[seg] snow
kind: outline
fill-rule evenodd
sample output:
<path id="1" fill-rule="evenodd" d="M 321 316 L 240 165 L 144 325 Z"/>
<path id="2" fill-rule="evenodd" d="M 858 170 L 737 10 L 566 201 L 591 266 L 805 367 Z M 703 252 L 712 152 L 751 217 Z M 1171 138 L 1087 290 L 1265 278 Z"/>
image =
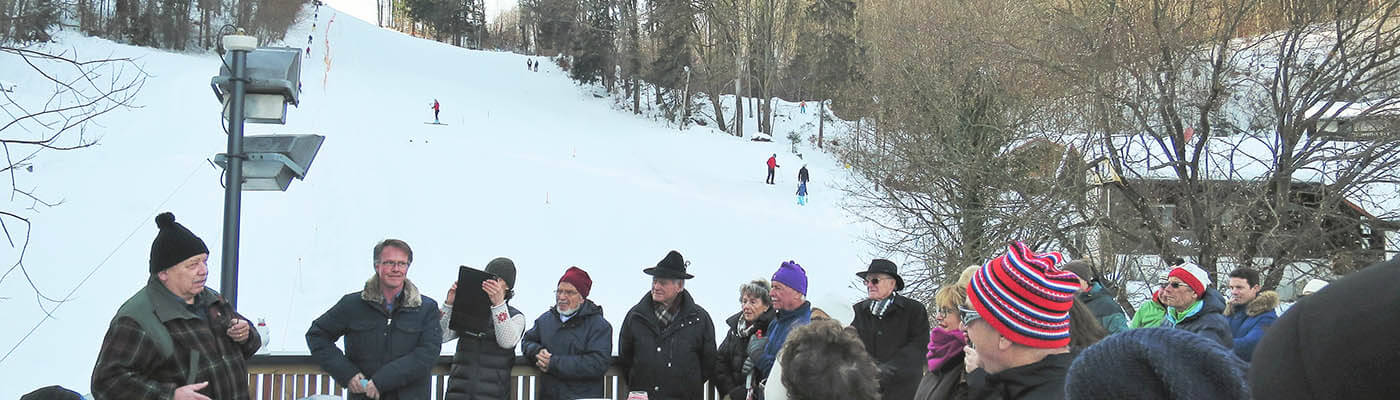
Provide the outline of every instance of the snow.
<path id="1" fill-rule="evenodd" d="M 853 277 L 876 255 L 861 239 L 870 227 L 842 209 L 839 184 L 850 176 L 832 156 L 800 144 L 805 160 L 792 157 L 786 138 L 759 143 L 696 125 L 685 131 L 617 109 L 572 83 L 559 68 L 544 62 L 538 73 L 525 71 L 525 56 L 465 50 L 382 29 L 322 6 L 315 33 L 306 19 L 287 38 L 314 37 L 311 55 L 303 59 L 302 106 L 289 109 L 288 125 L 248 125 L 248 134 L 318 133 L 327 137 L 305 181 L 295 181 L 287 192 L 243 193 L 239 309 L 246 317 L 268 321 L 273 353 L 305 354 L 304 333 L 310 322 L 343 295 L 360 289 L 371 273 L 371 246 L 384 238 L 404 238 L 416 250 L 409 277 L 430 296 L 441 300 L 461 264 L 480 267 L 496 256 L 512 257 L 520 271 L 513 305 L 533 318 L 549 308 L 557 278 L 571 265 L 581 266 L 594 277 L 593 297 L 613 324 L 649 289 L 650 277 L 641 273 L 675 248 L 691 260 L 689 289 L 709 311 L 723 335 L 722 320 L 738 310 L 738 285 L 770 276 L 782 261 L 795 260 L 808 269 L 812 302 L 843 322 L 851 321 L 851 304 L 865 295 Z M 151 75 L 134 102 L 141 107 L 102 115 L 88 133 L 102 135 L 100 145 L 74 152 L 45 152 L 17 180 L 65 203 L 29 213 L 34 231 L 23 262 L 33 283 L 49 297 L 73 296 L 61 305 L 35 299 L 27 279 L 15 273 L 0 283 L 0 312 L 13 327 L 0 332 L 0 351 L 6 352 L 39 325 L 0 365 L 0 398 L 10 398 L 53 383 L 85 393 L 103 334 L 116 307 L 145 282 L 154 215 L 169 209 L 212 248 L 208 286 L 218 289 L 223 198 L 219 171 L 208 160 L 226 149 L 219 108 L 207 85 L 221 63 L 217 56 L 132 47 L 60 31 L 48 51 L 75 51 L 82 57 L 134 57 Z M 11 54 L 0 55 L 0 75 L 25 88 L 51 88 Z M 810 205 L 795 205 L 796 169 L 805 162 L 812 174 Z M 784 104 L 777 132 L 782 134 L 815 120 L 815 113 L 787 115 L 795 106 Z M 763 185 L 766 158 L 779 154 L 778 185 Z M 433 98 L 441 100 L 443 126 L 429 125 Z M 13 95 L 26 105 L 44 101 L 48 94 L 23 92 Z M 12 266 L 20 252 L 5 246 L 0 261 Z M 47 322 L 39 304 L 53 313 Z"/>

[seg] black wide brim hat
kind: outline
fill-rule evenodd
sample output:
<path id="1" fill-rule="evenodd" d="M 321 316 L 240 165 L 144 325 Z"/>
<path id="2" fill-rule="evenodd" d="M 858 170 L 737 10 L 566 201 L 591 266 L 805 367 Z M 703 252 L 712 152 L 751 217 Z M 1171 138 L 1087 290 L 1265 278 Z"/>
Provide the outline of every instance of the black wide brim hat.
<path id="1" fill-rule="evenodd" d="M 692 279 L 694 276 L 685 272 L 689 262 L 685 261 L 679 252 L 672 250 L 661 261 L 657 263 L 655 267 L 644 269 L 644 273 L 657 277 L 671 279 Z"/>
<path id="2" fill-rule="evenodd" d="M 883 273 L 894 277 L 896 284 L 895 291 L 901 291 L 905 286 L 905 282 L 898 273 L 896 264 L 886 259 L 874 259 L 866 270 L 855 274 L 862 279 L 865 279 L 868 274 L 873 273 Z"/>

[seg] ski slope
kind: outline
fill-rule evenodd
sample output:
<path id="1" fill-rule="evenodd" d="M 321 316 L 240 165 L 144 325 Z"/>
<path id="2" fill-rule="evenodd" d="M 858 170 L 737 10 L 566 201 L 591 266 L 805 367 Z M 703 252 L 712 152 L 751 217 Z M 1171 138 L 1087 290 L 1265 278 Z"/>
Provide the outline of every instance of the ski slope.
<path id="1" fill-rule="evenodd" d="M 613 324 L 649 290 L 650 277 L 641 273 L 675 248 L 691 261 L 688 288 L 722 328 L 722 319 L 739 310 L 737 286 L 751 279 L 767 279 L 783 260 L 796 260 L 808 270 L 812 303 L 848 323 L 851 304 L 865 296 L 854 277 L 875 256 L 861 239 L 870 228 L 842 209 L 839 185 L 851 177 L 835 159 L 801 145 L 806 161 L 793 157 L 785 133 L 815 123 L 815 112 L 799 113 L 795 104 L 783 104 L 775 142 L 754 142 L 695 125 L 685 131 L 613 108 L 611 100 L 596 98 L 544 58 L 539 72 L 528 72 L 522 55 L 465 50 L 388 31 L 322 6 L 288 35 L 289 44 L 305 49 L 305 37 L 312 35 L 312 53 L 303 60 L 303 98 L 284 126 L 248 124 L 248 134 L 313 133 L 327 137 L 305 180 L 295 182 L 288 191 L 243 193 L 239 311 L 248 317 L 267 320 L 274 353 L 306 354 L 304 333 L 311 321 L 346 293 L 357 291 L 372 274 L 371 247 L 384 238 L 405 239 L 415 250 L 409 277 L 428 295 L 441 300 L 461 264 L 479 267 L 498 255 L 512 258 L 520 270 L 513 304 L 533 319 L 553 304 L 552 292 L 563 271 L 574 264 L 589 271 L 594 281 L 592 296 Z M 24 258 L 30 279 L 15 273 L 0 283 L 0 313 L 12 327 L 1 331 L 0 398 L 11 398 L 53 383 L 85 393 L 104 331 L 118 305 L 145 282 L 155 214 L 169 210 L 212 248 L 208 286 L 218 290 L 223 199 L 219 170 L 207 160 L 225 150 L 218 105 L 208 86 L 220 63 L 217 55 L 173 52 L 122 45 L 65 31 L 43 49 L 75 52 L 83 57 L 135 57 L 151 76 L 135 100 L 139 108 L 115 111 L 99 118 L 88 134 L 102 134 L 100 145 L 79 151 L 42 153 L 31 171 L 17 172 L 21 185 L 65 201 L 32 214 L 33 236 Z M 46 101 L 48 85 L 13 54 L 0 54 L 0 75 L 18 88 L 13 98 L 32 105 Z M 796 205 L 796 173 L 805 161 L 813 179 L 808 206 Z M 763 185 L 766 158 L 779 155 L 777 185 Z M 35 299 L 29 280 L 49 297 L 73 297 L 61 305 Z M 19 256 L 18 248 L 0 247 L 0 261 L 12 266 Z M 442 103 L 442 126 L 430 125 L 434 98 Z"/>

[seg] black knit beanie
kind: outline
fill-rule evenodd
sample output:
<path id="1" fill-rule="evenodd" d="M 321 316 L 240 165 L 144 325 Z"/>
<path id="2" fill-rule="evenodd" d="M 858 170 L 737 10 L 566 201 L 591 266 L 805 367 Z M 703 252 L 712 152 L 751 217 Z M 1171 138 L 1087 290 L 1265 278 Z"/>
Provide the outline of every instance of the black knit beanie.
<path id="1" fill-rule="evenodd" d="M 171 267 L 195 255 L 210 253 L 205 243 L 182 225 L 176 222 L 173 214 L 168 211 L 157 216 L 155 220 L 159 231 L 151 246 L 149 273 L 154 274 Z"/>
<path id="2" fill-rule="evenodd" d="M 1145 328 L 1131 330 L 1111 335 L 1086 349 L 1072 362 L 1066 377 L 1065 395 L 1068 400 L 1101 399 L 1250 399 L 1250 392 L 1246 382 L 1246 364 L 1230 350 L 1201 335 L 1184 330 L 1168 328 Z"/>

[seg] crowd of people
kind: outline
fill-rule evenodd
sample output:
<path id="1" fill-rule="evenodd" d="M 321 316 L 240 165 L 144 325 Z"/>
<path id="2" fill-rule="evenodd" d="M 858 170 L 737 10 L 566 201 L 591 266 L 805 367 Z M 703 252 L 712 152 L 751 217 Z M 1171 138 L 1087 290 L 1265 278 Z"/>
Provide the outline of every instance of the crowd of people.
<path id="1" fill-rule="evenodd" d="M 782 261 L 769 279 L 738 284 L 739 311 L 723 320 L 728 332 L 720 339 L 711 316 L 686 289 L 689 263 L 675 250 L 641 272 L 652 277 L 651 287 L 618 321 L 619 339 L 612 343 L 613 325 L 589 298 L 594 283 L 586 270 L 572 266 L 558 280 L 554 305 L 527 325 L 527 315 L 509 305 L 518 274 L 508 257 L 489 261 L 481 288 L 452 286 L 440 305 L 406 277 L 414 259 L 409 244 L 389 238 L 373 246 L 373 271 L 361 290 L 344 296 L 313 322 L 304 335 L 314 361 L 355 399 L 433 399 L 431 370 L 444 344 L 456 339 L 445 399 L 509 399 L 517 350 L 539 370 L 538 400 L 603 398 L 605 371 L 616 365 L 630 390 L 645 392 L 647 400 L 704 399 L 707 381 L 726 399 L 871 399 L 1229 399 L 1386 398 L 1400 392 L 1391 370 L 1400 364 L 1400 342 L 1388 337 L 1400 324 L 1399 258 L 1359 271 L 1301 300 L 1281 316 L 1276 315 L 1277 294 L 1261 290 L 1258 272 L 1240 269 L 1229 274 L 1228 304 L 1201 267 L 1186 262 L 1172 267 L 1161 289 L 1129 319 L 1091 265 L 1014 242 L 1003 253 L 939 288 L 929 305 L 902 295 L 906 285 L 895 262 L 875 258 L 857 276 L 864 282 L 867 297 L 853 305 L 854 319 L 845 327 L 808 302 L 808 273 L 797 261 Z M 91 387 L 95 399 L 250 399 L 245 361 L 259 348 L 258 332 L 205 283 L 209 251 L 202 240 L 165 212 L 155 219 L 160 230 L 152 244 L 147 284 L 125 302 L 111 321 L 92 374 Z M 478 332 L 448 324 L 455 297 L 466 290 L 482 290 L 490 304 L 489 324 Z"/>

